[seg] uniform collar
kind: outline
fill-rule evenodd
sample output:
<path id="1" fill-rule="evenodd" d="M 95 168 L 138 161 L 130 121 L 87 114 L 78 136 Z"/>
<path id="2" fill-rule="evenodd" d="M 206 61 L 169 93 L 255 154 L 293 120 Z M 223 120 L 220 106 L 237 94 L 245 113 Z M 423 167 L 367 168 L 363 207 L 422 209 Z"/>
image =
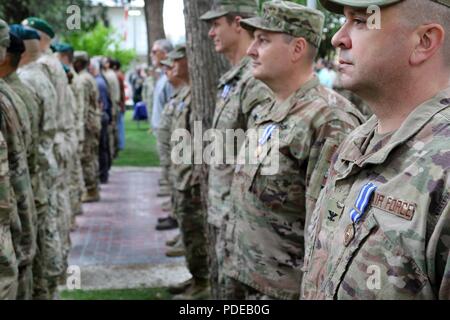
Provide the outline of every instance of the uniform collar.
<path id="1" fill-rule="evenodd" d="M 14 71 L 5 77 L 4 78 L 6 82 L 10 82 L 17 81 L 19 79 L 17 74 L 16 71 Z"/>
<path id="2" fill-rule="evenodd" d="M 267 121 L 280 122 L 284 120 L 291 110 L 298 102 L 302 98 L 303 98 L 308 91 L 318 86 L 319 85 L 319 81 L 318 77 L 314 74 L 313 78 L 305 83 L 296 91 L 288 98 L 282 103 L 278 104 L 274 101 L 267 114 L 254 122 L 257 124 Z"/>
<path id="3" fill-rule="evenodd" d="M 238 64 L 234 66 L 220 78 L 219 84 L 219 88 L 224 86 L 237 76 L 242 73 L 243 70 L 247 68 L 251 61 L 251 57 L 246 56 L 240 60 Z"/>
<path id="4" fill-rule="evenodd" d="M 340 157 L 343 161 L 355 162 L 360 166 L 367 164 L 379 164 L 384 162 L 394 148 L 404 143 L 419 132 L 435 115 L 450 106 L 450 87 L 441 91 L 429 100 L 423 103 L 413 110 L 398 130 L 392 136 L 389 142 L 379 150 L 374 153 L 364 156 L 364 149 L 367 147 L 368 139 L 373 133 L 377 127 L 378 123 L 376 116 L 372 116 L 365 124 L 360 127 L 356 135 L 351 143 L 351 147 L 344 150 Z"/>

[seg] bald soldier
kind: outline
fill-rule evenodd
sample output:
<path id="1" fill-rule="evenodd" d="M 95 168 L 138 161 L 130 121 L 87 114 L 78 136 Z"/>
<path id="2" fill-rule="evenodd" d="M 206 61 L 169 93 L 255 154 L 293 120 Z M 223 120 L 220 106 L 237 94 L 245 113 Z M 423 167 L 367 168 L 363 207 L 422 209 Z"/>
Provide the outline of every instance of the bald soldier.
<path id="1" fill-rule="evenodd" d="M 227 234 L 231 239 L 228 243 L 232 257 L 226 264 L 225 273 L 236 280 L 242 296 L 237 297 L 248 299 L 298 299 L 304 251 L 304 226 L 308 220 L 326 176 L 331 155 L 346 135 L 359 125 L 364 118 L 349 101 L 321 85 L 313 70 L 314 61 L 320 44 L 324 20 L 324 16 L 320 11 L 287 1 L 264 2 L 262 16 L 240 21 L 243 27 L 254 31 L 254 40 L 247 51 L 253 62 L 253 75 L 268 85 L 276 98 L 266 106 L 262 115 L 255 122 L 255 130 L 249 130 L 240 153 L 234 176 L 232 191 L 233 210 L 236 216 L 233 227 Z"/>
<path id="2" fill-rule="evenodd" d="M 10 180 L 10 174 L 8 160 L 8 147 L 2 131 L 0 131 L 0 237 L 3 241 L 0 241 L 0 299 L 3 300 L 7 299 L 11 300 L 16 299 L 18 283 L 18 261 L 17 261 L 11 233 L 11 222 L 14 216 L 17 215 L 17 209 L 15 201 L 13 189 Z M 6 54 L 6 50 L 10 42 L 8 25 L 4 21 L 0 19 L 0 64 L 4 62 Z M 9 106 L 9 103 L 3 95 L 0 95 L 0 110 L 3 115 L 3 110 Z"/>
<path id="3" fill-rule="evenodd" d="M 350 134 L 333 157 L 327 183 L 318 201 L 308 231 L 301 297 L 308 299 L 450 299 L 450 206 L 449 202 L 450 128 L 450 0 L 371 1 L 381 7 L 381 30 L 370 29 L 367 23 L 370 15 L 361 1 L 320 1 L 328 10 L 345 15 L 346 22 L 332 39 L 333 46 L 340 48 L 340 68 L 343 86 L 357 94 L 368 103 L 374 114 L 370 120 Z"/>
<path id="4" fill-rule="evenodd" d="M 224 232 L 231 218 L 229 198 L 232 179 L 235 166 L 226 159 L 235 160 L 243 139 L 234 139 L 226 134 L 227 130 L 233 130 L 237 136 L 251 126 L 257 114 L 254 110 L 256 106 L 271 98 L 270 90 L 260 81 L 255 79 L 251 73 L 251 59 L 246 56 L 246 52 L 252 41 L 252 33 L 240 26 L 241 19 L 255 16 L 258 10 L 258 3 L 254 0 L 216 0 L 209 11 L 202 15 L 200 19 L 210 24 L 209 37 L 214 43 L 215 51 L 224 55 L 231 65 L 231 69 L 220 77 L 212 127 L 221 135 L 224 142 L 221 146 L 223 153 L 222 157 L 217 156 L 209 168 L 208 189 L 208 218 L 209 262 L 211 271 L 210 282 L 213 297 L 217 299 L 226 296 L 227 280 L 223 270 L 223 261 L 226 257 Z"/>
<path id="5" fill-rule="evenodd" d="M 83 112 L 82 127 L 84 139 L 82 146 L 81 156 L 81 160 L 86 193 L 84 194 L 83 201 L 88 202 L 96 201 L 100 200 L 99 183 L 99 144 L 101 125 L 101 110 L 98 101 L 99 94 L 96 82 L 94 78 L 88 71 L 90 60 L 89 55 L 83 51 L 75 51 L 74 56 L 74 68 L 77 73 L 73 84 L 77 89 Z"/>
<path id="6" fill-rule="evenodd" d="M 68 80 L 64 70 L 60 62 L 52 53 L 50 49 L 50 43 L 55 34 L 51 26 L 45 20 L 34 17 L 31 17 L 24 20 L 22 24 L 36 30 L 40 36 L 40 47 L 41 55 L 37 61 L 41 65 L 42 69 L 56 90 L 57 96 L 57 111 L 56 115 L 57 127 L 54 149 L 59 171 L 58 178 L 53 181 L 58 191 L 57 196 L 57 211 L 60 234 L 63 252 L 63 264 L 59 274 L 49 279 L 50 293 L 51 297 L 55 293 L 58 279 L 64 275 L 67 267 L 67 255 L 70 244 L 69 224 L 72 213 L 69 195 L 69 181 L 70 175 L 64 174 L 68 169 L 69 161 L 71 156 L 75 150 L 76 144 L 76 134 L 74 121 L 69 104 Z"/>

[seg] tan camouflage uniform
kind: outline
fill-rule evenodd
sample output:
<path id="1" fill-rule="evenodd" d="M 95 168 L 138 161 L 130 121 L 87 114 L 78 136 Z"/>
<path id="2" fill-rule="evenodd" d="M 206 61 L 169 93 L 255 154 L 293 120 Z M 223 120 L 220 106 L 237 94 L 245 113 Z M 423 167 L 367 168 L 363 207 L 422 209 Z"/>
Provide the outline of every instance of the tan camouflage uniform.
<path id="1" fill-rule="evenodd" d="M 226 130 L 241 130 L 242 134 L 251 126 L 257 118 L 257 114 L 253 113 L 254 107 L 270 100 L 271 94 L 269 89 L 261 82 L 253 78 L 251 74 L 251 67 L 250 58 L 246 57 L 237 65 L 221 77 L 218 89 L 218 96 L 213 120 L 212 129 L 220 130 L 224 142 L 223 147 L 224 158 L 217 160 L 221 163 L 216 165 L 212 164 L 209 169 L 208 186 L 208 227 L 209 253 L 211 272 L 211 282 L 213 297 L 222 298 L 227 296 L 227 292 L 221 292 L 221 289 L 227 290 L 226 279 L 223 273 L 223 261 L 225 253 L 225 239 L 224 234 L 229 218 L 230 207 L 229 198 L 232 180 L 235 167 L 234 163 L 228 164 L 225 156 L 231 157 L 233 162 L 236 158 L 240 145 L 226 135 Z M 240 144 L 244 141 L 236 141 Z"/>
<path id="2" fill-rule="evenodd" d="M 35 227 L 37 236 L 38 221 L 37 217 L 42 214 L 45 214 L 48 209 L 48 197 L 46 188 L 40 170 L 38 159 L 38 145 L 39 133 L 38 128 L 40 116 L 39 111 L 37 104 L 37 98 L 32 91 L 21 82 L 16 72 L 14 72 L 4 78 L 14 92 L 19 96 L 27 110 L 27 114 L 30 121 L 31 137 L 30 144 L 27 150 L 28 165 L 29 169 L 36 211 L 36 223 Z M 32 265 L 30 264 L 27 268 L 26 273 L 19 278 L 20 282 L 19 286 L 18 299 L 31 299 L 33 291 L 32 286 L 33 280 L 31 274 Z"/>
<path id="3" fill-rule="evenodd" d="M 8 156 L 9 156 L 7 144 L 3 135 L 3 129 L 0 132 L 0 300 L 10 299 L 11 300 L 16 299 L 18 283 L 18 262 L 16 259 L 15 246 L 13 243 L 11 228 L 12 221 L 17 215 L 17 208 L 10 179 L 11 172 L 9 171 Z M 0 62 L 4 61 L 6 49 L 9 45 L 9 29 L 6 23 L 0 19 Z M 4 96 L 0 95 L 0 111 L 9 108 L 9 103 Z"/>
<path id="4" fill-rule="evenodd" d="M 37 250 L 35 258 L 33 262 L 33 299 L 46 299 L 51 298 L 48 289 L 47 278 L 58 275 L 61 271 L 63 267 L 60 233 L 57 226 L 58 215 L 57 214 L 57 190 L 54 181 L 59 177 L 59 169 L 56 161 L 54 148 L 57 125 L 56 118 L 57 114 L 57 97 L 55 89 L 48 78 L 44 74 L 40 65 L 34 61 L 18 69 L 18 75 L 23 82 L 33 93 L 37 100 L 39 118 L 38 131 L 38 159 L 40 170 L 39 174 L 44 183 L 44 187 L 47 197 L 47 211 L 44 207 L 37 206 L 37 220 L 38 224 L 37 237 Z"/>
<path id="5" fill-rule="evenodd" d="M 81 71 L 75 79 L 74 85 L 77 86 L 77 89 L 80 95 L 81 102 L 84 106 L 83 123 L 84 138 L 81 161 L 83 170 L 83 176 L 87 193 L 95 194 L 99 194 L 99 164 L 98 160 L 100 131 L 101 129 L 101 113 L 98 101 L 98 94 L 99 96 L 97 85 L 92 75 L 85 69 Z"/>
<path id="6" fill-rule="evenodd" d="M 245 142 L 240 151 L 233 182 L 231 198 L 233 206 L 231 210 L 235 215 L 232 227 L 226 229 L 227 247 L 230 251 L 230 258 L 226 260 L 225 273 L 229 276 L 244 284 L 244 298 L 261 299 L 273 298 L 280 299 L 297 299 L 299 295 L 304 251 L 304 226 L 310 215 L 323 185 L 331 156 L 344 137 L 362 122 L 363 117 L 351 103 L 333 91 L 321 86 L 317 77 L 315 75 L 282 103 L 271 102 L 265 107 L 266 113 L 255 121 L 255 130 L 248 131 Z M 264 28 L 270 28 L 299 37 L 304 37 L 315 46 L 319 45 L 324 18 L 322 13 L 290 2 L 265 2 L 263 17 L 244 20 L 241 25 Z"/>
<path id="7" fill-rule="evenodd" d="M 50 294 L 51 296 L 55 293 L 58 278 L 65 275 L 67 267 L 67 262 L 68 252 L 70 248 L 69 219 L 72 215 L 71 209 L 69 188 L 70 180 L 70 174 L 68 174 L 69 162 L 76 149 L 76 132 L 74 118 L 69 103 L 68 80 L 60 61 L 50 53 L 45 53 L 37 61 L 42 67 L 42 69 L 55 88 L 57 95 L 57 114 L 56 112 L 57 129 L 55 139 L 55 154 L 59 169 L 58 177 L 54 181 L 57 191 L 57 207 L 58 225 L 60 229 L 60 234 L 63 262 L 59 274 L 48 280 L 49 282 Z"/>
<path id="8" fill-rule="evenodd" d="M 186 258 L 187 266 L 190 272 L 196 280 L 205 282 L 208 278 L 208 271 L 206 241 L 205 219 L 202 209 L 199 178 L 194 174 L 193 155 L 193 146 L 191 152 L 188 156 L 192 163 L 177 164 L 173 161 L 170 172 L 172 172 L 175 191 L 174 213 L 179 222 L 182 240 L 186 250 Z M 172 125 L 172 133 L 176 130 L 187 130 L 192 135 L 193 131 L 194 117 L 191 104 L 191 92 L 190 87 L 186 86 L 179 92 L 179 102 L 175 109 Z M 180 146 L 176 140 L 172 140 L 172 154 L 183 155 L 183 152 L 178 151 Z"/>
<path id="9" fill-rule="evenodd" d="M 216 163 L 211 163 L 208 176 L 208 253 L 210 269 L 210 280 L 212 295 L 215 299 L 230 297 L 228 293 L 227 279 L 222 270 L 225 251 L 224 234 L 229 217 L 229 196 L 235 166 L 234 164 L 240 145 L 243 141 L 238 139 L 236 144 L 232 137 L 227 137 L 227 131 L 243 136 L 248 127 L 251 127 L 257 115 L 253 108 L 271 96 L 270 91 L 262 82 L 255 80 L 251 73 L 251 58 L 244 57 L 220 78 L 217 97 L 212 126 L 216 132 L 220 132 L 223 143 L 220 147 L 224 156 L 215 158 Z M 253 0 L 215 0 L 210 10 L 199 18 L 204 21 L 210 21 L 225 16 L 230 13 L 246 16 L 255 16 L 258 10 L 257 2 Z"/>
<path id="10" fill-rule="evenodd" d="M 415 109 L 397 131 L 387 135 L 377 135 L 376 130 L 378 122 L 375 116 L 348 136 L 333 158 L 328 180 L 317 204 L 308 232 L 302 290 L 302 299 L 450 299 L 450 209 L 449 198 L 450 182 L 449 178 L 450 158 L 450 88 L 441 92 Z M 361 189 L 368 183 L 373 183 L 377 188 L 369 199 L 361 220 L 353 225 L 349 212 L 354 207 Z"/>

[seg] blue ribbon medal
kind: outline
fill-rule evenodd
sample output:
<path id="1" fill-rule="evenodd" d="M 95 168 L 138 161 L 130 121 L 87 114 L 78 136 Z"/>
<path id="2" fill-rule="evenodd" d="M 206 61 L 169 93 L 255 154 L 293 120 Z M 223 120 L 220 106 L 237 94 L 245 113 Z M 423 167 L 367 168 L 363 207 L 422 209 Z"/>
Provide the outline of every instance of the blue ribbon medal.
<path id="1" fill-rule="evenodd" d="M 228 96 L 231 90 L 232 86 L 227 84 L 224 88 L 221 95 L 222 99 L 226 99 Z"/>
<path id="2" fill-rule="evenodd" d="M 353 207 L 349 213 L 352 223 L 348 225 L 345 231 L 344 238 L 344 245 L 348 246 L 353 239 L 355 235 L 355 226 L 361 219 L 365 213 L 368 205 L 370 201 L 373 194 L 377 188 L 377 186 L 370 182 L 362 187 L 357 198 Z"/>
<path id="3" fill-rule="evenodd" d="M 264 129 L 263 134 L 258 140 L 258 145 L 256 151 L 256 156 L 259 157 L 262 152 L 263 147 L 271 137 L 272 134 L 275 128 L 277 128 L 277 125 L 275 124 L 270 124 Z"/>

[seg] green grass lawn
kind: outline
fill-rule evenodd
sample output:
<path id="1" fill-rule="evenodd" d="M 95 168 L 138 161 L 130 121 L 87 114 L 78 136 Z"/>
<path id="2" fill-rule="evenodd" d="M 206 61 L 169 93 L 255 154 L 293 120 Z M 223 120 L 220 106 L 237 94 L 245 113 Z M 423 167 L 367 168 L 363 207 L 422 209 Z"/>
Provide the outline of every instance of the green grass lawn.
<path id="1" fill-rule="evenodd" d="M 126 138 L 125 149 L 120 152 L 118 158 L 114 160 L 113 165 L 116 166 L 127 166 L 150 167 L 159 166 L 159 160 L 156 141 L 154 135 L 149 133 L 149 126 L 148 121 L 140 121 L 139 124 L 135 121 L 132 120 L 133 111 L 128 109 L 125 115 L 125 132 Z"/>
<path id="2" fill-rule="evenodd" d="M 166 288 L 144 288 L 140 289 L 126 289 L 104 290 L 95 290 L 83 291 L 85 290 L 62 291 L 60 294 L 60 299 L 63 300 L 170 300 L 172 296 L 167 290 Z"/>

